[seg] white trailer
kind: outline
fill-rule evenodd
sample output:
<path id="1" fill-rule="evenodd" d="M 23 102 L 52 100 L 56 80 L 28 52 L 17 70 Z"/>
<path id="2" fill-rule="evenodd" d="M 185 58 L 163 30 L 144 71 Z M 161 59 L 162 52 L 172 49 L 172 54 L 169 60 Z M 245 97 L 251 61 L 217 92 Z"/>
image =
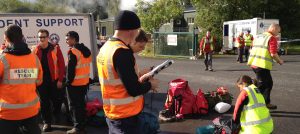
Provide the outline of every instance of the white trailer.
<path id="1" fill-rule="evenodd" d="M 272 23 L 279 24 L 279 20 L 277 19 L 268 19 L 254 18 L 252 19 L 240 20 L 232 21 L 228 21 L 223 23 L 223 51 L 234 50 L 236 46 L 235 45 L 235 40 L 238 36 L 240 32 L 245 32 L 248 30 L 250 30 L 254 38 L 255 39 L 257 35 L 261 34 L 267 30 Z M 280 34 L 278 37 L 278 41 L 280 41 Z M 281 44 L 277 45 L 280 46 L 280 45 Z"/>
<path id="2" fill-rule="evenodd" d="M 67 61 L 67 53 L 69 49 L 65 41 L 65 36 L 68 31 L 74 31 L 78 32 L 80 40 L 79 42 L 84 44 L 91 50 L 93 59 L 92 62 L 90 77 L 94 79 L 97 75 L 96 62 L 96 56 L 98 51 L 96 43 L 96 34 L 94 20 L 92 14 L 52 14 L 34 13 L 26 14 L 28 13 L 18 14 L 14 14 L 6 13 L 4 14 L 0 14 L 0 43 L 4 41 L 3 36 L 5 30 L 7 26 L 14 24 L 19 25 L 22 29 L 26 42 L 29 46 L 36 45 L 38 40 L 37 35 L 37 31 L 40 29 L 45 29 L 49 31 L 50 38 L 50 42 L 59 44 L 63 54 L 66 63 Z"/>

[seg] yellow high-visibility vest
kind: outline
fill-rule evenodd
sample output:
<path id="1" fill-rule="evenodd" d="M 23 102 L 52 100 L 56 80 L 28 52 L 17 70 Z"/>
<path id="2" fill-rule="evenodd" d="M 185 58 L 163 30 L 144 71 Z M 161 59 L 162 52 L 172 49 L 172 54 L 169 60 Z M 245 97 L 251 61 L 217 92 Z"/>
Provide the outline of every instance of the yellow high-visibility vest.
<path id="1" fill-rule="evenodd" d="M 254 37 L 250 34 L 247 35 L 247 33 L 244 37 L 245 42 L 245 46 L 250 47 L 252 43 L 252 38 Z"/>
<path id="2" fill-rule="evenodd" d="M 260 67 L 265 69 L 272 70 L 272 66 L 273 60 L 269 51 L 268 48 L 269 47 L 268 44 L 269 41 L 272 36 L 270 33 L 264 33 L 264 34 L 257 36 L 257 37 L 254 41 L 252 49 L 250 53 L 250 54 L 247 65 Z"/>
<path id="3" fill-rule="evenodd" d="M 273 121 L 270 115 L 270 113 L 268 109 L 265 104 L 265 101 L 263 96 L 259 91 L 256 86 L 252 84 L 244 89 L 247 93 L 248 95 L 249 103 L 245 106 L 244 106 L 240 119 L 241 127 L 240 134 L 270 134 L 273 130 Z"/>

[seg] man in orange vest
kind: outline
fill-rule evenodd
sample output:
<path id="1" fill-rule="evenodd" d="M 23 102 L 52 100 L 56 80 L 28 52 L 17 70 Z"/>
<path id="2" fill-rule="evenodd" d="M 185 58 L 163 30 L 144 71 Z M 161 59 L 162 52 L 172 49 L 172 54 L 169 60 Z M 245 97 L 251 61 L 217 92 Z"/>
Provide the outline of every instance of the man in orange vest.
<path id="1" fill-rule="evenodd" d="M 51 131 L 52 127 L 51 128 L 52 120 L 52 110 L 56 118 L 55 118 L 57 123 L 58 122 L 60 114 L 61 114 L 61 107 L 63 99 L 62 82 L 65 75 L 65 65 L 63 56 L 60 48 L 58 45 L 54 45 L 49 42 L 49 32 L 45 29 L 40 29 L 38 32 L 38 37 L 39 43 L 35 46 L 33 46 L 32 51 L 35 55 L 36 54 L 41 62 L 43 70 L 43 82 L 37 89 L 41 104 L 41 108 L 40 110 L 42 119 L 44 124 L 43 128 L 43 132 L 47 132 Z M 53 111 L 51 107 L 51 106 L 53 106 Z"/>
<path id="2" fill-rule="evenodd" d="M 4 34 L 5 43 L 7 47 L 5 48 L 3 52 L 0 56 L 0 134 L 15 134 L 21 128 L 25 128 L 28 133 L 33 134 L 40 134 L 41 131 L 38 125 L 37 115 L 38 115 L 40 105 L 38 97 L 36 93 L 36 86 L 40 85 L 42 82 L 43 73 L 41 64 L 38 58 L 35 54 L 32 54 L 27 44 L 23 42 L 22 38 L 23 38 L 22 30 L 19 26 L 15 25 L 10 25 L 7 29 Z"/>
<path id="3" fill-rule="evenodd" d="M 102 96 L 103 102 L 103 107 L 106 117 L 106 121 L 108 125 L 110 134 L 139 134 L 144 133 L 140 126 L 142 120 L 139 119 L 139 116 L 144 106 L 144 101 L 143 94 L 147 93 L 150 89 L 155 91 L 158 86 L 158 80 L 152 78 L 146 77 L 139 80 L 136 62 L 134 57 L 133 50 L 129 44 L 136 43 L 134 41 L 139 33 L 140 24 L 140 20 L 136 14 L 131 11 L 125 10 L 120 12 L 115 18 L 115 31 L 113 36 L 104 44 L 99 53 L 97 57 L 97 64 L 99 76 L 99 80 L 101 85 Z"/>
<path id="4" fill-rule="evenodd" d="M 66 77 L 67 81 L 66 80 L 67 86 L 67 96 L 69 104 L 69 108 L 72 115 L 72 119 L 74 124 L 74 128 L 68 131 L 67 130 L 67 134 L 85 134 L 84 123 L 86 118 L 85 101 L 85 97 L 87 90 L 89 82 L 90 69 L 91 57 L 91 52 L 83 43 L 79 43 L 79 36 L 77 32 L 73 31 L 69 31 L 66 35 L 66 42 L 70 48 L 68 52 L 68 58 L 67 73 Z"/>

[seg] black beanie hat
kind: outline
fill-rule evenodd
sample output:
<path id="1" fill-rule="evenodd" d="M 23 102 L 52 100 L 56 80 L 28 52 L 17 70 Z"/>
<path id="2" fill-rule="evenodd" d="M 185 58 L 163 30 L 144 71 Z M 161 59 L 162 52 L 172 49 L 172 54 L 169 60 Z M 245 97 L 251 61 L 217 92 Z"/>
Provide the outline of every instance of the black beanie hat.
<path id="1" fill-rule="evenodd" d="M 118 15 L 115 18 L 115 29 L 118 30 L 131 30 L 140 28 L 140 20 L 139 18 L 134 12 L 126 10 L 122 10 L 124 11 L 120 11 Z"/>

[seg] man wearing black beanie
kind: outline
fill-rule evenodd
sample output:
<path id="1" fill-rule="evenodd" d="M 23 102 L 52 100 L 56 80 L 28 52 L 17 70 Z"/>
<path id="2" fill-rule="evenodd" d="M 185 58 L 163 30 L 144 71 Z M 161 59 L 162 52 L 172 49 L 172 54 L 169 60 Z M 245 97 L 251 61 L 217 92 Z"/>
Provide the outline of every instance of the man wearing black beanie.
<path id="1" fill-rule="evenodd" d="M 106 117 L 106 121 L 108 125 L 110 134 L 139 134 L 144 133 L 140 126 L 142 122 L 139 117 L 142 110 L 144 106 L 144 101 L 143 94 L 147 93 L 150 90 L 155 90 L 158 86 L 158 80 L 151 78 L 147 81 L 139 80 L 137 73 L 135 60 L 132 49 L 128 45 L 134 43 L 135 39 L 139 33 L 140 25 L 140 21 L 138 17 L 134 12 L 125 10 L 119 13 L 115 18 L 115 32 L 113 36 L 104 44 L 99 53 L 97 57 L 97 64 L 99 76 L 99 80 L 101 85 L 102 96 L 103 100 L 103 107 Z"/>

